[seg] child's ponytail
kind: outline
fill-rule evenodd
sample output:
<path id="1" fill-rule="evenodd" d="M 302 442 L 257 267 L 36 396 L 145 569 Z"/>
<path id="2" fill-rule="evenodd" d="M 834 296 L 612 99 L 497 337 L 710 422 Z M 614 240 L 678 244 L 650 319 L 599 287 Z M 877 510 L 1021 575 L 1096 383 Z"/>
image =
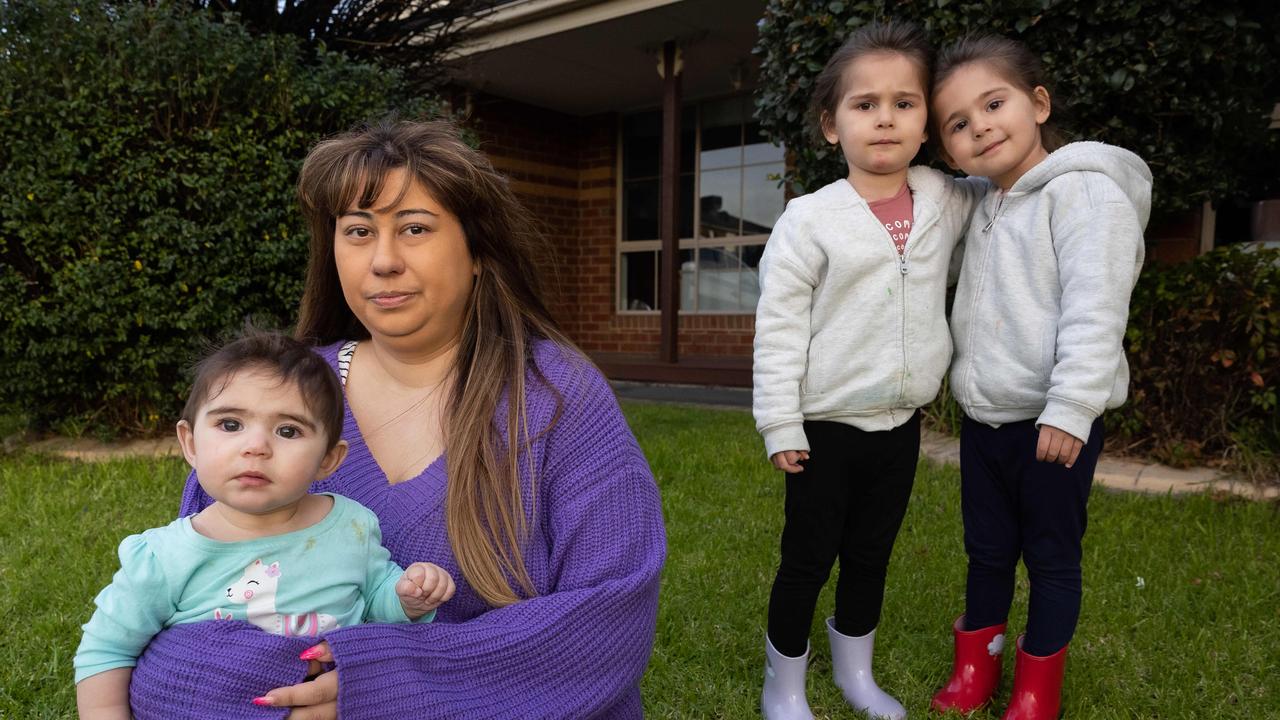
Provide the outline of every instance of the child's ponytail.
<path id="1" fill-rule="evenodd" d="M 870 22 L 851 34 L 827 62 L 824 68 L 814 81 L 810 104 L 811 126 L 816 143 L 824 144 L 824 126 L 833 119 L 843 91 L 843 75 L 847 66 L 863 56 L 880 53 L 902 55 L 917 65 L 921 76 L 921 85 L 928 95 L 930 88 L 929 81 L 933 50 L 924 33 L 914 23 L 898 21 Z"/>

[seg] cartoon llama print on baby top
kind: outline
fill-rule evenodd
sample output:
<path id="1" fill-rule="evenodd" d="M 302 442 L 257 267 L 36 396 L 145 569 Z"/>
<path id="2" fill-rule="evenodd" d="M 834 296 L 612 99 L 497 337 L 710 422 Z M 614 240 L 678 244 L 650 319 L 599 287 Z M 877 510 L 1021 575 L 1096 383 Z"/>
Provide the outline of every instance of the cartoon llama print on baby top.
<path id="1" fill-rule="evenodd" d="M 277 561 L 266 566 L 261 559 L 257 559 L 245 569 L 241 578 L 227 590 L 227 599 L 234 603 L 246 605 L 246 620 L 270 633 L 285 636 L 315 636 L 322 632 L 337 626 L 335 616 L 313 612 L 296 615 L 276 613 L 275 600 L 281 572 Z M 232 614 L 215 610 L 215 619 L 232 619 Z"/>

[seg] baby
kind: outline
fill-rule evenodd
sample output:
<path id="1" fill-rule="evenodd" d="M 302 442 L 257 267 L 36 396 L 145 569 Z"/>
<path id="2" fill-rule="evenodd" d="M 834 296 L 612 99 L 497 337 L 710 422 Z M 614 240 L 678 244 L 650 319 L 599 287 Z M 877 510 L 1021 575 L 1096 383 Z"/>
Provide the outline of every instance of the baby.
<path id="1" fill-rule="evenodd" d="M 78 710 L 82 719 L 130 718 L 128 687 L 137 658 L 155 634 L 170 625 L 208 620 L 243 620 L 280 636 L 314 636 L 332 628 L 367 622 L 430 622 L 436 608 L 452 596 L 456 587 L 448 572 L 431 563 L 415 563 L 403 571 L 382 546 L 378 518 L 364 506 L 339 495 L 307 493 L 311 483 L 330 475 L 344 460 L 348 444 L 340 438 L 345 408 L 339 381 L 327 364 L 306 345 L 279 334 L 251 330 L 201 361 L 177 430 L 179 442 L 203 489 L 215 502 L 199 513 L 124 539 L 119 548 L 121 568 L 95 600 L 97 608 L 87 625 L 74 660 Z"/>

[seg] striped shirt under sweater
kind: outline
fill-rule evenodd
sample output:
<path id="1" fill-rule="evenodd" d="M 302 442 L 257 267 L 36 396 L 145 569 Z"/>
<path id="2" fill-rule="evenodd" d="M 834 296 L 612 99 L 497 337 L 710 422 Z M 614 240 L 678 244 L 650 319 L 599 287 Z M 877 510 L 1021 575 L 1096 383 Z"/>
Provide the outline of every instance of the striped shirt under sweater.
<path id="1" fill-rule="evenodd" d="M 598 370 L 572 352 L 544 340 L 535 346 L 535 362 L 554 390 L 527 374 L 527 403 L 531 427 L 546 428 L 556 411 L 558 391 L 564 407 L 551 432 L 535 438 L 531 451 L 537 482 L 530 537 L 523 557 L 538 596 L 501 609 L 489 609 L 463 579 L 443 528 L 446 464 L 441 457 L 416 478 L 391 486 L 370 453 L 347 406 L 343 435 L 351 449 L 339 471 L 312 489 L 346 495 L 372 509 L 380 519 L 384 542 L 396 562 L 431 561 L 451 572 L 457 582 L 457 595 L 439 609 L 436 622 L 428 625 L 359 625 L 328 632 L 339 675 L 339 711 L 341 718 L 641 718 L 639 683 L 652 649 L 665 538 L 658 492 L 649 467 L 618 408 L 611 389 Z M 130 695 L 136 718 L 283 718 L 285 710 L 255 707 L 249 701 L 273 688 L 302 681 L 306 665 L 296 658 L 310 641 L 271 635 L 234 620 L 174 626 L 155 637 L 134 672 Z M 193 479 L 188 480 L 181 513 L 194 513 L 210 502 Z M 528 458 L 521 457 L 520 470 L 526 498 L 531 497 Z M 334 365 L 340 343 L 317 350 Z M 497 412 L 505 428 L 505 405 Z"/>

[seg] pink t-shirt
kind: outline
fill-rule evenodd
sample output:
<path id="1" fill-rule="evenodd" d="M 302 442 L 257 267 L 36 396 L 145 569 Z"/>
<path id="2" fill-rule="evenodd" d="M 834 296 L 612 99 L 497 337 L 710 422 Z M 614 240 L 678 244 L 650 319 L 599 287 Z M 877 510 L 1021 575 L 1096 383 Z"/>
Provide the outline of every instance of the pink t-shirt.
<path id="1" fill-rule="evenodd" d="M 883 225 L 890 235 L 894 242 L 900 255 L 904 253 L 912 225 L 913 211 L 913 198 L 905 182 L 895 196 L 869 203 L 869 207 Z"/>

